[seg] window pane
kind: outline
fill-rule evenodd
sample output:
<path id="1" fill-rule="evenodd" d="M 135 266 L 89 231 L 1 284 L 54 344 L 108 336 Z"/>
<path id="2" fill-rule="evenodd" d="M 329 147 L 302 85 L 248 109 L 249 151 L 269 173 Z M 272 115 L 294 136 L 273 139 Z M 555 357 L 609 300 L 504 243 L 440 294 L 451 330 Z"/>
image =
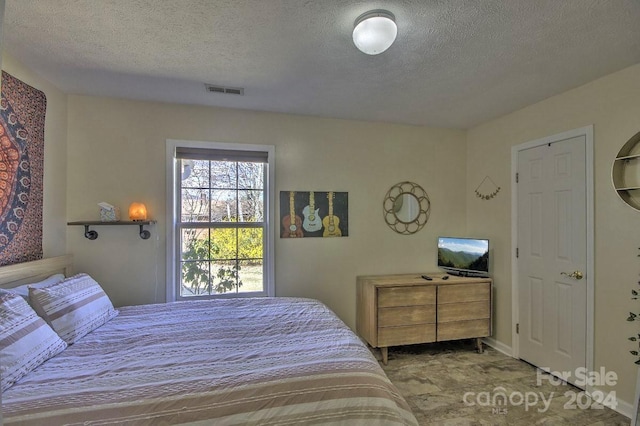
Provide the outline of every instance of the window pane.
<path id="1" fill-rule="evenodd" d="M 263 189 L 264 185 L 264 163 L 242 162 L 238 162 L 238 189 Z"/>
<path id="2" fill-rule="evenodd" d="M 212 240 L 212 259 L 236 259 L 238 254 L 237 251 L 237 230 L 234 228 L 217 228 L 211 230 Z"/>
<path id="3" fill-rule="evenodd" d="M 243 293 L 252 292 L 263 292 L 263 261 L 261 260 L 250 260 L 252 261 L 243 260 L 239 262 L 240 269 L 239 272 L 239 279 L 242 284 L 239 288 L 239 292 Z"/>
<path id="4" fill-rule="evenodd" d="M 217 161 L 211 161 L 211 178 L 210 182 L 212 188 L 222 189 L 227 188 L 236 188 L 237 176 L 237 162 Z"/>
<path id="5" fill-rule="evenodd" d="M 181 258 L 184 260 L 210 260 L 212 256 L 211 249 L 208 239 L 209 235 L 209 229 L 183 229 L 181 233 Z"/>
<path id="6" fill-rule="evenodd" d="M 236 293 L 238 290 L 238 271 L 235 259 L 232 261 L 216 261 L 211 263 L 211 274 L 213 283 L 212 288 L 212 293 Z"/>
<path id="7" fill-rule="evenodd" d="M 209 222 L 209 207 L 210 205 L 208 201 L 209 195 L 209 190 L 205 189 L 183 189 L 181 193 L 181 222 Z"/>
<path id="8" fill-rule="evenodd" d="M 211 222 L 227 222 L 236 221 L 237 217 L 237 192 L 234 190 L 212 190 L 211 198 L 212 196 L 211 205 L 212 213 Z"/>
<path id="9" fill-rule="evenodd" d="M 264 191 L 254 190 L 238 190 L 239 210 L 239 214 L 240 222 L 264 222 Z"/>
<path id="10" fill-rule="evenodd" d="M 209 188 L 209 161 L 197 160 L 181 160 L 181 179 L 183 188 Z"/>
<path id="11" fill-rule="evenodd" d="M 265 226 L 267 215 L 265 211 L 267 194 L 265 173 L 268 167 L 266 163 L 257 163 L 246 161 L 233 161 L 241 158 L 223 150 L 211 149 L 211 156 L 206 155 L 209 150 L 203 147 L 200 152 L 193 151 L 191 160 L 185 152 L 180 151 L 183 158 L 178 160 L 179 178 L 176 182 L 176 189 L 180 196 L 179 214 L 175 229 L 180 240 L 176 262 L 181 271 L 178 294 L 182 297 L 207 297 L 231 293 L 262 293 L 266 291 L 263 264 L 266 258 L 264 241 L 267 237 Z"/>
<path id="12" fill-rule="evenodd" d="M 264 257 L 263 248 L 263 228 L 238 228 L 238 258 L 245 259 L 255 259 L 260 260 Z"/>
<path id="13" fill-rule="evenodd" d="M 211 294 L 211 286 L 210 273 L 209 269 L 210 265 L 210 261 L 186 261 L 181 263 L 181 296 L 185 297 Z"/>

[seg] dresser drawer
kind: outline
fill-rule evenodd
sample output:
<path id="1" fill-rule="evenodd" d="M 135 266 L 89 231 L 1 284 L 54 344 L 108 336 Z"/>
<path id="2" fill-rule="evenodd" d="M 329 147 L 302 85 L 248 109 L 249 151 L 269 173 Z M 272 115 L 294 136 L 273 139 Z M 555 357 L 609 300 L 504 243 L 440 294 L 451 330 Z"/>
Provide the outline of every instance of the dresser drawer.
<path id="1" fill-rule="evenodd" d="M 491 292 L 490 283 L 471 284 L 465 284 L 443 285 L 439 286 L 438 291 L 438 304 L 451 303 L 456 303 L 486 300 L 490 300 Z"/>
<path id="2" fill-rule="evenodd" d="M 439 304 L 437 310 L 439 323 L 446 322 L 459 321 L 490 318 L 490 310 L 491 308 L 489 300 L 483 300 L 481 301 L 457 303 Z"/>
<path id="3" fill-rule="evenodd" d="M 423 305 L 421 306 L 385 307 L 387 308 L 378 308 L 378 327 L 400 326 L 430 323 L 436 323 L 436 309 L 435 305 Z"/>
<path id="4" fill-rule="evenodd" d="M 490 319 L 487 319 L 441 323 L 439 322 L 437 326 L 437 337 L 438 341 L 455 340 L 459 339 L 485 337 L 490 335 Z"/>
<path id="5" fill-rule="evenodd" d="M 379 308 L 383 307 L 408 306 L 436 304 L 436 286 L 407 286 L 405 287 L 394 287 L 378 288 L 378 299 L 377 304 Z"/>
<path id="6" fill-rule="evenodd" d="M 436 339 L 436 324 L 424 324 L 422 325 L 388 327 L 378 328 L 378 347 L 384 347 L 411 344 L 434 342 Z"/>

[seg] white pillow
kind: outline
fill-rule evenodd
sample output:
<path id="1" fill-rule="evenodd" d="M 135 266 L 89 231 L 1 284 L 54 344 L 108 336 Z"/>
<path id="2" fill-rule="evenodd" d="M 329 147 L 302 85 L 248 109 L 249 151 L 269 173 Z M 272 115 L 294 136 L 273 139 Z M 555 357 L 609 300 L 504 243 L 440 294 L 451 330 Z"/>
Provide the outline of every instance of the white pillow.
<path id="1" fill-rule="evenodd" d="M 30 303 L 36 311 L 66 343 L 72 344 L 85 335 L 99 327 L 118 315 L 118 311 L 114 309 L 111 301 L 98 283 L 86 274 L 78 274 L 59 283 L 43 288 L 29 287 L 29 293 Z"/>
<path id="2" fill-rule="evenodd" d="M 17 294 L 21 296 L 28 301 L 29 295 L 29 287 L 40 288 L 46 287 L 63 281 L 65 278 L 64 274 L 59 274 L 51 275 L 51 276 L 41 281 L 33 283 L 25 284 L 17 287 L 6 289 L 0 289 L 0 294 Z"/>
<path id="3" fill-rule="evenodd" d="M 68 346 L 36 313 L 23 298 L 16 294 L 0 295 L 0 352 L 0 387 L 3 392 L 28 373 L 50 358 L 63 351 Z"/>

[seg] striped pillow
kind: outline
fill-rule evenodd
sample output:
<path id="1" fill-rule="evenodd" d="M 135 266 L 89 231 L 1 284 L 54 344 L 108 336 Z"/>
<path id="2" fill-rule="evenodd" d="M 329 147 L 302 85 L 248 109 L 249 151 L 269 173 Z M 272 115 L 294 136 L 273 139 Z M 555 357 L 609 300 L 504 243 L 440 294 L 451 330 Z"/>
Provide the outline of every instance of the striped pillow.
<path id="1" fill-rule="evenodd" d="M 21 296 L 14 294 L 0 295 L 0 387 L 3 392 L 28 373 L 50 358 L 63 351 L 68 346 L 36 313 Z"/>
<path id="2" fill-rule="evenodd" d="M 30 302 L 38 314 L 44 318 L 65 342 L 72 344 L 90 332 L 98 328 L 119 314 L 99 284 L 86 274 L 78 274 L 63 281 L 45 288 L 29 288 L 29 294 Z"/>

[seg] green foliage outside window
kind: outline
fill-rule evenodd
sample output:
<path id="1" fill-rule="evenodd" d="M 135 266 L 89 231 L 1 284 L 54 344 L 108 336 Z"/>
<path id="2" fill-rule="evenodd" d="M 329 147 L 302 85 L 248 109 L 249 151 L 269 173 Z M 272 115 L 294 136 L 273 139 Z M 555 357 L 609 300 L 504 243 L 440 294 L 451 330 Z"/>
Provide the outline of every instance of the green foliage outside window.
<path id="1" fill-rule="evenodd" d="M 238 229 L 237 246 L 236 245 L 236 229 L 232 228 L 212 229 L 213 239 L 194 237 L 190 239 L 183 254 L 183 259 L 194 260 L 182 262 L 182 273 L 183 281 L 195 295 L 230 292 L 240 288 L 243 284 L 239 277 L 241 266 L 237 260 L 247 259 L 246 264 L 261 264 L 263 253 L 263 237 L 261 228 L 246 228 Z"/>
<path id="2" fill-rule="evenodd" d="M 263 237 L 261 228 L 244 228 L 238 229 L 238 245 L 236 248 L 236 230 L 232 228 L 218 229 L 213 231 L 215 244 L 219 251 L 214 257 L 220 259 L 235 259 L 236 257 L 240 259 L 262 259 L 263 255 Z"/>
<path id="3" fill-rule="evenodd" d="M 183 256 L 188 259 L 204 259 L 204 261 L 191 261 L 182 263 L 182 270 L 183 282 L 189 285 L 192 292 L 197 295 L 200 294 L 223 293 L 234 290 L 242 285 L 242 281 L 238 280 L 238 275 L 240 268 L 235 261 L 225 262 L 215 271 L 215 267 L 208 259 L 216 257 L 220 250 L 218 246 L 210 243 L 208 239 L 194 239 L 189 242 Z"/>

